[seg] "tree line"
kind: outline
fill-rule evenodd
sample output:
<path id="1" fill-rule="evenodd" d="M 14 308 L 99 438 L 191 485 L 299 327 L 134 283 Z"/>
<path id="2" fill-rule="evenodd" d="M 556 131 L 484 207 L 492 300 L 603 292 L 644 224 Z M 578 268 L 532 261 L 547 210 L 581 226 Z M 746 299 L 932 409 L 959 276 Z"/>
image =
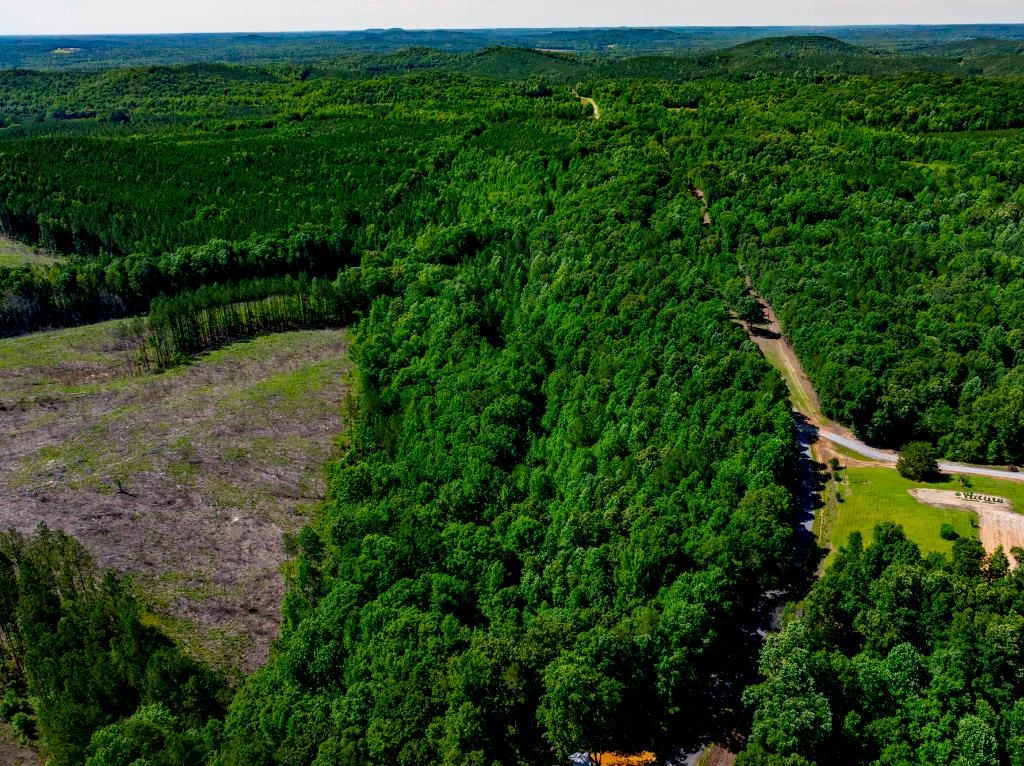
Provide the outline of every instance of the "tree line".
<path id="1" fill-rule="evenodd" d="M 197 290 L 207 285 L 272 277 L 297 276 L 303 273 L 316 278 L 333 277 L 346 266 L 354 264 L 351 239 L 345 229 L 330 231 L 315 227 L 300 227 L 288 235 L 255 237 L 239 243 L 216 240 L 201 246 L 189 246 L 152 256 L 140 254 L 121 256 L 76 257 L 47 268 L 30 266 L 0 268 L 0 334 L 15 334 L 48 327 L 67 326 L 147 312 L 154 299 Z"/>
<path id="2" fill-rule="evenodd" d="M 214 285 L 170 298 L 157 298 L 151 304 L 141 351 L 146 358 L 151 351 L 157 367 L 163 368 L 201 352 L 236 341 L 269 333 L 292 330 L 342 326 L 354 317 L 350 307 L 344 304 L 335 283 L 315 277 L 311 281 L 304 272 L 297 278 L 253 280 L 236 284 Z"/>
<path id="3" fill-rule="evenodd" d="M 59 766 L 111 766 L 138 763 L 196 765 L 205 763 L 212 752 L 229 691 L 223 679 L 190 658 L 161 633 L 143 622 L 145 611 L 137 601 L 130 581 L 98 569 L 89 553 L 72 537 L 40 527 L 32 536 L 8 530 L 0 534 L 0 678 L 3 690 L 0 712 L 23 738 L 40 739 L 49 763 Z"/>

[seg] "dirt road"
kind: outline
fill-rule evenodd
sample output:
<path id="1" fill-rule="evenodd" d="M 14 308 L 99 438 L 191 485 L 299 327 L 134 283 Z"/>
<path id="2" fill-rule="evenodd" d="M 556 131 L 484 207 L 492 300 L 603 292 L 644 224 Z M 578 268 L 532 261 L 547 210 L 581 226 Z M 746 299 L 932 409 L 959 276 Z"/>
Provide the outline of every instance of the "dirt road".
<path id="1" fill-rule="evenodd" d="M 787 338 L 783 334 L 775 313 L 751 285 L 751 294 L 760 302 L 765 320 L 757 323 L 740 322 L 767 359 L 780 371 L 789 389 L 794 408 L 818 429 L 818 438 L 848 450 L 875 464 L 895 466 L 899 455 L 894 451 L 869 446 L 855 436 L 851 430 L 825 417 L 821 411 L 819 398 Z M 971 465 L 942 460 L 939 464 L 940 470 L 948 473 L 976 475 L 1024 482 L 1024 474 L 995 467 Z"/>
<path id="2" fill-rule="evenodd" d="M 705 193 L 700 187 L 695 187 L 691 189 L 691 194 L 696 198 L 702 202 L 702 224 L 709 227 L 712 223 Z"/>
<path id="3" fill-rule="evenodd" d="M 581 96 L 573 89 L 573 95 L 579 99 L 584 106 L 588 105 L 592 107 L 594 119 L 600 121 L 600 110 L 596 102 L 593 98 Z"/>
<path id="4" fill-rule="evenodd" d="M 1013 511 L 1011 502 L 1005 498 L 989 495 L 971 496 L 962 492 L 921 488 L 907 491 L 919 502 L 936 507 L 969 511 L 977 514 L 979 519 L 979 537 L 986 551 L 991 553 L 1001 546 L 1006 554 L 1013 560 L 1011 550 L 1015 547 L 1024 547 L 1024 515 Z"/>

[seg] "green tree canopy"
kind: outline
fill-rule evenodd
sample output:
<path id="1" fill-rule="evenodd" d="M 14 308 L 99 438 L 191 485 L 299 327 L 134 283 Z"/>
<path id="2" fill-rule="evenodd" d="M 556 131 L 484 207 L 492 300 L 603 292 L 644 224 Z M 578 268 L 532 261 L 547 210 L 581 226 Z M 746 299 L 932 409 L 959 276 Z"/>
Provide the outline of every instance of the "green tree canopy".
<path id="1" fill-rule="evenodd" d="M 910 442 L 901 450 L 897 464 L 897 469 L 901 476 L 916 481 L 925 481 L 934 479 L 939 473 L 937 450 L 930 444 L 926 442 Z"/>

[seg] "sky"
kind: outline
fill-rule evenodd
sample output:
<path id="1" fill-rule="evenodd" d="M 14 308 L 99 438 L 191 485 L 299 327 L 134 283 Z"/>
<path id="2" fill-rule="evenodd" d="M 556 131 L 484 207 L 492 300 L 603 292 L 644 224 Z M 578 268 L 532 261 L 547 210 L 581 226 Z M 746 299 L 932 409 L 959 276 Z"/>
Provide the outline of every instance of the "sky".
<path id="1" fill-rule="evenodd" d="M 514 27 L 846 25 L 877 24 L 1024 23 L 1023 0 L 782 0 L 498 0 L 0 0 L 0 34 L 69 34 L 344 30 L 386 27 L 413 29 Z"/>

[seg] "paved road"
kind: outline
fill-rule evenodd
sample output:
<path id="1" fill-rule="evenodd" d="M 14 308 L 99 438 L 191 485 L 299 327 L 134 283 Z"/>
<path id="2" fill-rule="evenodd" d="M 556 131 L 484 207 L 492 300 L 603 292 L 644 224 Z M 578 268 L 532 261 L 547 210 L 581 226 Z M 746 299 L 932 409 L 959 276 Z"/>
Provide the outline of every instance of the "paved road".
<path id="1" fill-rule="evenodd" d="M 836 433 L 825 428 L 821 428 L 818 432 L 819 437 L 844 447 L 860 455 L 870 459 L 894 465 L 898 459 L 898 454 L 893 451 L 873 448 L 860 441 Z M 939 469 L 947 473 L 976 475 L 1018 481 L 1024 481 L 1024 474 L 1003 469 L 981 466 L 976 466 L 946 461 L 939 461 Z"/>
<path id="2" fill-rule="evenodd" d="M 818 436 L 848 449 L 864 457 L 881 462 L 895 464 L 898 460 L 898 454 L 893 451 L 873 448 L 856 439 L 844 436 L 824 428 L 819 428 Z"/>
<path id="3" fill-rule="evenodd" d="M 939 461 L 939 469 L 947 473 L 977 475 L 1001 479 L 1005 479 L 1017 481 L 1024 481 L 1024 476 L 1018 472 L 1013 472 L 1002 469 L 968 465 L 943 461 Z"/>

